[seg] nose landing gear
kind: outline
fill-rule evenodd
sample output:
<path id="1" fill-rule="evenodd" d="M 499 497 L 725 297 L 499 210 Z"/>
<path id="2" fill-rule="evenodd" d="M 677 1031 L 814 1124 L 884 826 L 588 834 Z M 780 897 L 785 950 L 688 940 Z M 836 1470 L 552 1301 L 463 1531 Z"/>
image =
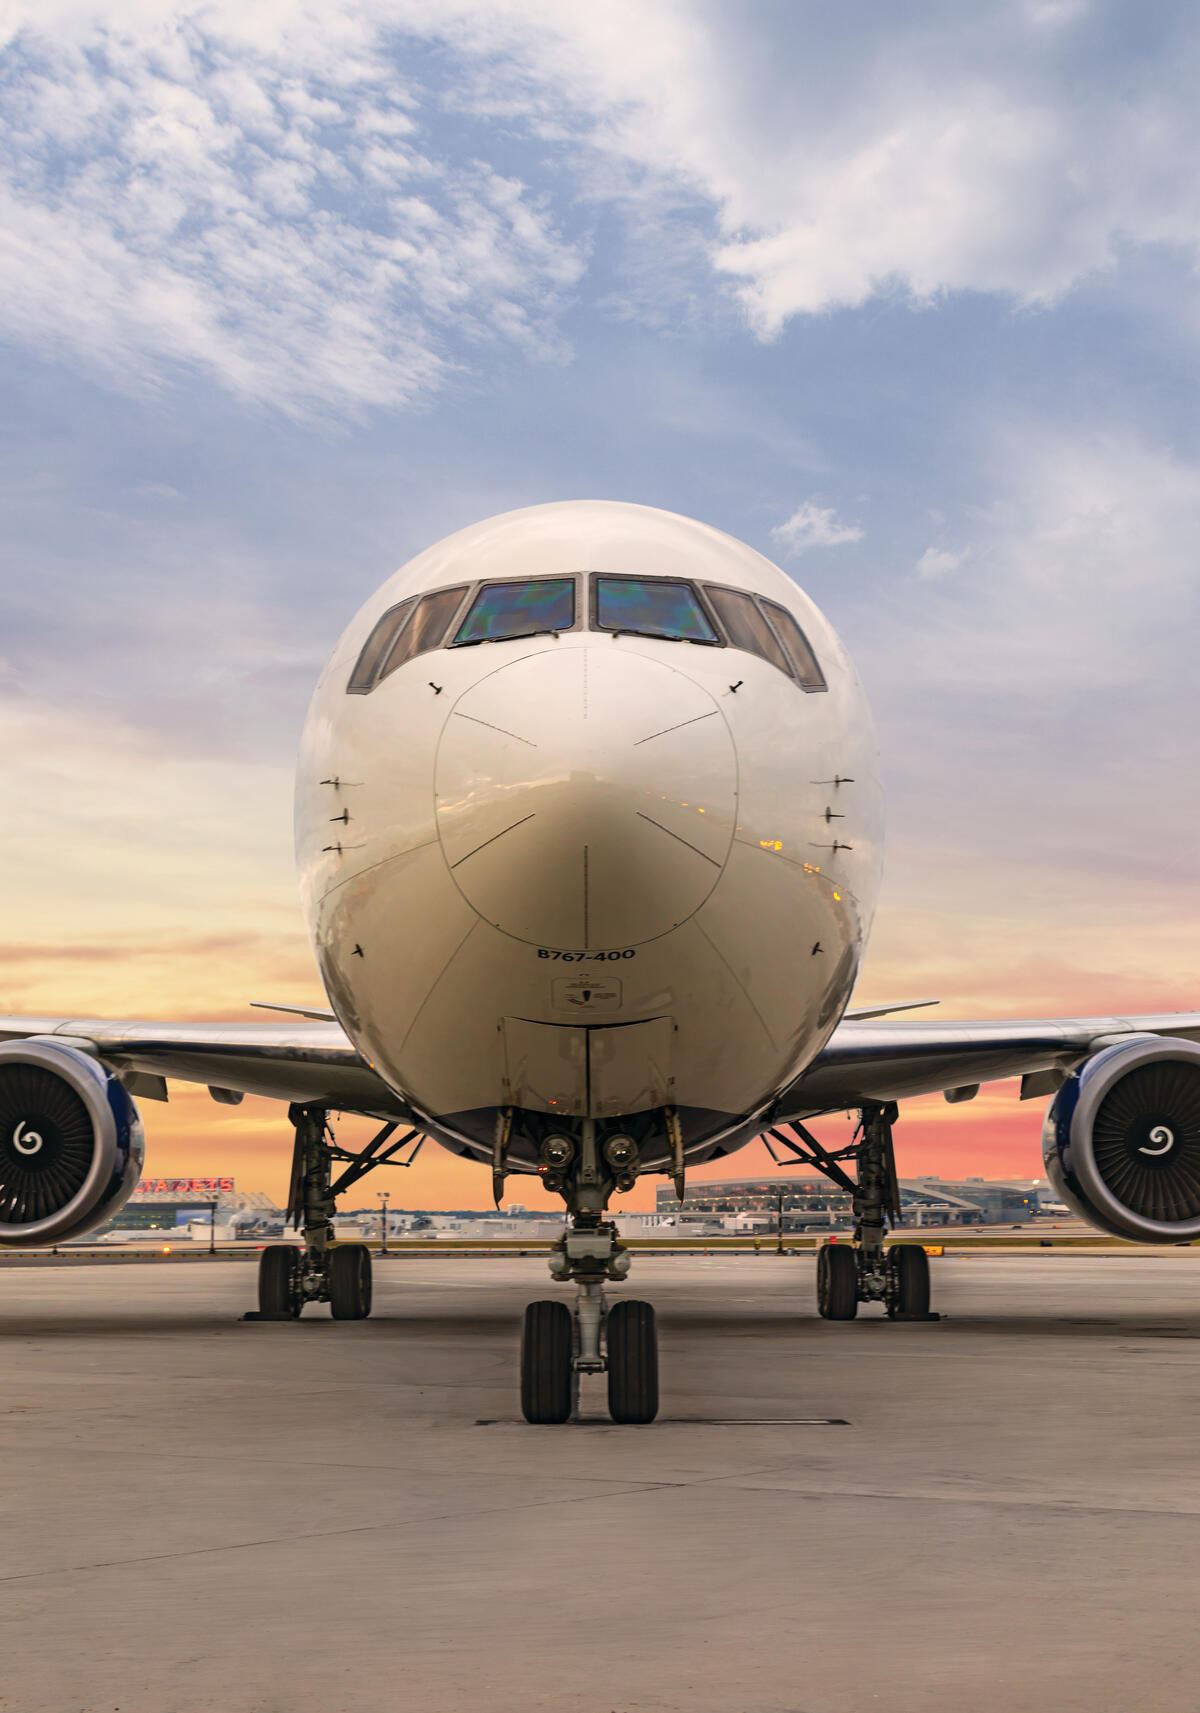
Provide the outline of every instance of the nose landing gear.
<path id="1" fill-rule="evenodd" d="M 570 1419 L 574 1405 L 575 1381 L 573 1362 L 573 1319 L 567 1305 L 557 1299 L 530 1303 L 525 1310 L 521 1350 L 521 1401 L 523 1415 L 529 1423 L 556 1426 Z"/>
<path id="2" fill-rule="evenodd" d="M 645 1424 L 654 1420 L 658 1410 L 658 1354 L 655 1310 L 651 1304 L 636 1300 L 621 1300 L 610 1311 L 607 1322 L 608 1400 L 610 1414 L 615 1423 Z"/>
<path id="3" fill-rule="evenodd" d="M 645 1424 L 655 1420 L 659 1404 L 656 1316 L 650 1303 L 624 1300 L 609 1309 L 603 1285 L 626 1279 L 632 1258 L 618 1240 L 615 1224 L 602 1216 L 613 1188 L 629 1188 L 638 1170 L 637 1145 L 623 1134 L 609 1139 L 602 1152 L 598 1145 L 594 1120 L 584 1119 L 579 1138 L 551 1135 L 542 1142 L 542 1179 L 565 1196 L 570 1223 L 549 1257 L 551 1277 L 576 1286 L 574 1305 L 570 1309 L 560 1301 L 536 1301 L 526 1309 L 521 1352 L 521 1396 L 524 1419 L 537 1424 L 560 1423 L 577 1414 L 580 1376 L 607 1373 L 609 1411 L 614 1423 Z"/>
<path id="4" fill-rule="evenodd" d="M 534 1301 L 525 1311 L 521 1355 L 521 1397 L 524 1419 L 535 1424 L 559 1424 L 578 1413 L 579 1380 L 582 1375 L 607 1373 L 609 1413 L 615 1423 L 644 1425 L 654 1420 L 658 1410 L 658 1363 L 656 1318 L 652 1304 L 626 1299 L 609 1308 L 603 1291 L 605 1281 L 621 1281 L 629 1274 L 630 1254 L 620 1245 L 613 1223 L 577 1214 L 550 1256 L 551 1277 L 576 1284 L 575 1302 L 571 1308 L 559 1300 Z"/>

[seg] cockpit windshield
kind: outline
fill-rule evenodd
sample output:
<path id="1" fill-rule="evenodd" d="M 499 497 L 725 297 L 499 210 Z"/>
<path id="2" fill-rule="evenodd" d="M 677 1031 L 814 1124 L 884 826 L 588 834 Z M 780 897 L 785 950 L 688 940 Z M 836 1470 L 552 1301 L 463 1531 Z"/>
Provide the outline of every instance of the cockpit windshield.
<path id="1" fill-rule="evenodd" d="M 490 584 L 480 589 L 452 641 L 452 646 L 501 640 L 571 629 L 575 621 L 575 579 L 568 577 Z"/>
<path id="2" fill-rule="evenodd" d="M 716 645 L 720 640 L 690 584 L 655 578 L 639 579 L 597 576 L 595 582 L 595 621 L 598 629 Z"/>
<path id="3" fill-rule="evenodd" d="M 810 691 L 827 689 L 826 682 L 809 642 L 790 612 L 778 603 L 743 590 L 665 577 L 624 577 L 599 572 L 591 575 L 591 627 L 601 631 L 738 649 L 759 655 Z M 463 584 L 408 598 L 381 615 L 363 646 L 346 686 L 350 693 L 366 694 L 413 657 L 441 647 L 458 647 L 573 630 L 578 622 L 579 573 L 473 585 Z"/>

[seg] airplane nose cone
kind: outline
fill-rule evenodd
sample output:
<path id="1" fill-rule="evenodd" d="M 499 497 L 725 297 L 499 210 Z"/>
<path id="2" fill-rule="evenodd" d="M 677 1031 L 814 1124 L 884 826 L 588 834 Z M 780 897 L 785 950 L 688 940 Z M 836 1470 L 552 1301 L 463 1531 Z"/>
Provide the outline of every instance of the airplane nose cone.
<path id="1" fill-rule="evenodd" d="M 439 748 L 436 779 L 438 829 L 447 862 L 464 897 L 483 918 L 515 937 L 549 948 L 581 951 L 627 947 L 669 931 L 700 907 L 718 880 L 734 834 L 737 800 L 736 758 L 727 724 L 713 697 L 682 671 L 607 640 L 593 647 L 558 646 L 497 668 L 461 696 L 448 718 Z"/>

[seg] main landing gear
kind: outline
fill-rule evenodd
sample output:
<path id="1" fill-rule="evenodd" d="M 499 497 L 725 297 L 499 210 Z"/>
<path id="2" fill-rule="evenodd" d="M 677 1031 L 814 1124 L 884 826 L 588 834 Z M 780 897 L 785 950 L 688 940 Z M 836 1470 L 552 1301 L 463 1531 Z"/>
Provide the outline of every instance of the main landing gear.
<path id="1" fill-rule="evenodd" d="M 328 1110 L 320 1105 L 292 1105 L 288 1114 L 296 1132 L 286 1221 L 302 1229 L 303 1245 L 277 1244 L 263 1249 L 258 1270 L 258 1319 L 296 1320 L 308 1302 L 328 1302 L 334 1320 L 366 1319 L 372 1307 L 372 1268 L 370 1251 L 364 1243 L 334 1244 L 333 1219 L 338 1195 L 380 1165 L 409 1165 L 420 1146 L 420 1139 L 406 1161 L 395 1157 L 418 1134 L 412 1129 L 393 1144 L 397 1123 L 388 1123 L 358 1155 L 338 1148 L 328 1127 Z M 333 1181 L 333 1162 L 347 1161 L 346 1169 Z"/>
<path id="2" fill-rule="evenodd" d="M 899 1194 L 896 1176 L 892 1130 L 898 1110 L 894 1102 L 864 1105 L 860 1126 L 850 1147 L 831 1154 L 798 1123 L 791 1127 L 803 1138 L 804 1148 L 776 1130 L 770 1135 L 851 1194 L 856 1225 L 852 1244 L 827 1243 L 820 1248 L 817 1259 L 817 1298 L 819 1315 L 829 1320 L 850 1320 L 856 1316 L 859 1303 L 882 1302 L 889 1319 L 929 1321 L 940 1317 L 930 1312 L 930 1278 L 927 1252 L 919 1243 L 883 1243 L 887 1226 L 899 1218 Z M 850 1178 L 840 1163 L 849 1159 L 857 1163 L 857 1180 Z"/>
<path id="3" fill-rule="evenodd" d="M 883 1256 L 881 1266 L 867 1267 L 861 1251 L 853 1246 L 828 1243 L 819 1248 L 817 1259 L 817 1294 L 819 1315 L 829 1320 L 850 1320 L 856 1317 L 859 1302 L 884 1301 L 889 1319 L 927 1321 L 939 1317 L 930 1313 L 930 1279 L 928 1257 L 921 1245 L 900 1243 L 889 1246 Z M 878 1290 L 882 1273 L 883 1291 Z"/>
<path id="4" fill-rule="evenodd" d="M 604 1284 L 626 1279 L 632 1258 L 618 1240 L 615 1224 L 602 1218 L 611 1190 L 631 1184 L 637 1168 L 636 1146 L 628 1136 L 610 1137 L 600 1149 L 592 1120 L 584 1120 L 579 1141 L 562 1133 L 546 1137 L 541 1146 L 543 1180 L 567 1199 L 570 1224 L 549 1258 L 552 1279 L 575 1284 L 574 1304 L 552 1299 L 533 1302 L 525 1311 L 521 1349 L 521 1407 L 530 1424 L 562 1424 L 577 1414 L 581 1375 L 606 1373 L 610 1418 L 620 1424 L 648 1424 L 656 1418 L 659 1402 L 656 1312 L 649 1303 L 624 1299 L 608 1307 Z"/>

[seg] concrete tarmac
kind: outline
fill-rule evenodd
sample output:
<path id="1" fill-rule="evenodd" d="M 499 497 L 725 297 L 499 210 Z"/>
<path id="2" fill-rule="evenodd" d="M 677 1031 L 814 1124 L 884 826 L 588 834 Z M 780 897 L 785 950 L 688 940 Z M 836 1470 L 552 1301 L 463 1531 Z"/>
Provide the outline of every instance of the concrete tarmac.
<path id="1" fill-rule="evenodd" d="M 0 1271 L 0 1711 L 7 1713 L 376 1713 L 380 1710 L 625 1713 L 860 1713 L 868 1709 L 1195 1711 L 1195 1613 L 1200 1577 L 1200 1251 L 1089 1257 L 1050 1252 L 933 1262 L 938 1324 L 889 1324 L 871 1310 L 852 1324 L 825 1324 L 815 1317 L 812 1256 L 638 1257 L 632 1288 L 659 1306 L 664 1409 L 653 1427 L 616 1427 L 603 1418 L 603 1382 L 589 1381 L 585 1422 L 537 1429 L 519 1422 L 516 1365 L 520 1308 L 552 1293 L 541 1260 L 404 1258 L 376 1265 L 376 1315 L 367 1323 L 334 1323 L 319 1309 L 293 1324 L 239 1322 L 254 1276 L 245 1262 Z"/>

